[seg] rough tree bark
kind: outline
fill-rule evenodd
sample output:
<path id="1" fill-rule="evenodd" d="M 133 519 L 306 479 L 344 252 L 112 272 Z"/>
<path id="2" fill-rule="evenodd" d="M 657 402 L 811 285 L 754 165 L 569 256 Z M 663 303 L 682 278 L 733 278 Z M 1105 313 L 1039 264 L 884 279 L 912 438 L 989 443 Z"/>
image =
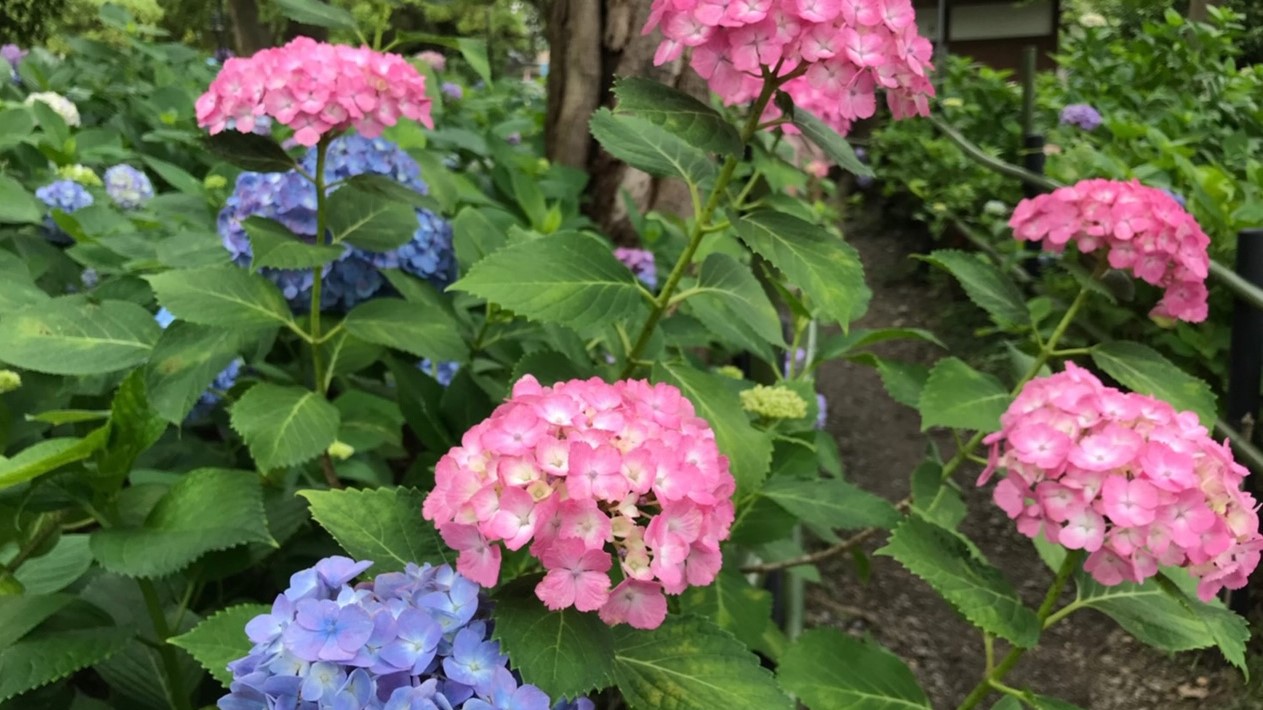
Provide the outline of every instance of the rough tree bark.
<path id="1" fill-rule="evenodd" d="M 228 0 L 228 11 L 234 38 L 235 52 L 240 56 L 249 56 L 262 49 L 273 45 L 271 34 L 260 21 L 257 0 Z"/>
<path id="2" fill-rule="evenodd" d="M 704 98 L 707 87 L 681 60 L 654 68 L 652 59 L 660 36 L 641 34 L 652 0 L 554 0 L 548 18 L 550 61 L 546 144 L 549 160 L 588 171 L 591 176 L 585 210 L 617 243 L 628 244 L 636 242 L 621 195 L 626 190 L 640 210 L 685 213 L 690 205 L 687 189 L 678 181 L 656 179 L 628 166 L 604 152 L 588 133 L 588 119 L 596 109 L 613 101 L 611 90 L 616 76 L 645 76 Z"/>

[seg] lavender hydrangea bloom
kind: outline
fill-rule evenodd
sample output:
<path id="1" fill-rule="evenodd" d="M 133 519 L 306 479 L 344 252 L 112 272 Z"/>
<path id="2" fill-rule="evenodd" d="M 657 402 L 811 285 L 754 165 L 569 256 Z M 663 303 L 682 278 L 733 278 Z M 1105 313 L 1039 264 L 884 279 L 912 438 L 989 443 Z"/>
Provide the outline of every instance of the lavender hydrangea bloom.
<path id="1" fill-rule="evenodd" d="M 451 383 L 460 368 L 460 363 L 453 361 L 445 361 L 436 363 L 426 357 L 420 361 L 416 367 L 435 379 L 438 383 L 444 387 L 448 387 Z"/>
<path id="2" fill-rule="evenodd" d="M 229 390 L 237 383 L 243 364 L 242 358 L 236 358 L 217 374 L 207 389 L 201 394 L 186 418 L 190 422 L 204 419 L 212 413 L 215 407 L 222 399 L 221 393 Z M 161 308 L 154 316 L 156 322 L 164 329 L 168 328 L 175 320 L 175 316 L 165 308 Z"/>
<path id="3" fill-rule="evenodd" d="M 120 164 L 107 169 L 104 174 L 104 183 L 106 192 L 120 208 L 127 210 L 137 209 L 154 197 L 154 188 L 149 178 L 144 172 L 126 164 Z"/>
<path id="4" fill-rule="evenodd" d="M 1102 116 L 1095 108 L 1087 104 L 1071 104 L 1064 107 L 1060 114 L 1060 123 L 1064 125 L 1073 125 L 1085 131 L 1093 131 L 1102 124 Z"/>
<path id="5" fill-rule="evenodd" d="M 274 708 L 310 708 L 314 710 L 550 710 L 552 700 L 535 686 L 521 685 L 496 641 L 489 640 L 488 623 L 477 618 L 479 586 L 447 567 L 408 565 L 404 571 L 381 574 L 372 581 L 350 587 L 350 581 L 371 564 L 333 556 L 291 576 L 291 586 L 278 596 L 270 613 L 257 616 L 245 626 L 253 647 L 249 654 L 228 664 L 233 676 L 229 694 L 218 700 L 220 710 L 270 710 Z M 582 701 L 557 707 L 590 710 L 593 706 Z"/>
<path id="6" fill-rule="evenodd" d="M 7 62 L 11 69 L 12 79 L 15 83 L 20 83 L 20 78 L 17 70 L 19 65 L 28 52 L 15 44 L 5 44 L 0 47 L 0 58 Z"/>
<path id="7" fill-rule="evenodd" d="M 823 394 L 817 392 L 816 399 L 817 399 L 818 411 L 815 426 L 815 430 L 823 430 L 827 422 L 827 400 Z"/>
<path id="8" fill-rule="evenodd" d="M 36 190 L 35 195 L 49 210 L 60 210 L 67 213 L 73 213 L 95 203 L 92 194 L 82 185 L 72 180 L 64 179 L 55 181 Z M 61 244 L 69 244 L 73 240 L 53 221 L 51 214 L 44 219 L 45 232 L 51 241 Z"/>
<path id="9" fill-rule="evenodd" d="M 451 225 L 428 210 L 417 209 L 418 226 L 409 242 L 388 252 L 372 252 L 348 245 L 340 258 L 323 269 L 322 309 L 347 310 L 389 288 L 380 270 L 394 267 L 443 288 L 456 277 Z M 316 190 L 297 170 L 281 173 L 242 173 L 218 218 L 218 228 L 223 244 L 238 265 L 247 266 L 252 258 L 250 240 L 241 224 L 253 215 L 274 219 L 299 236 L 314 241 L 316 229 Z M 421 194 L 428 192 L 417 163 L 400 148 L 383 138 L 369 139 L 354 134 L 340 137 L 331 142 L 326 163 L 326 178 L 331 184 L 363 173 L 386 176 Z M 313 279 L 311 271 L 264 269 L 260 270 L 278 286 L 295 311 L 308 310 Z M 315 151 L 307 154 L 302 165 L 309 174 L 315 171 Z"/>
<path id="10" fill-rule="evenodd" d="M 450 82 L 445 82 L 441 84 L 440 89 L 443 96 L 452 100 L 459 100 L 463 98 L 463 90 L 460 85 Z"/>
<path id="11" fill-rule="evenodd" d="M 653 251 L 641 249 L 619 247 L 614 250 L 614 254 L 618 260 L 628 267 L 643 284 L 650 289 L 657 289 L 657 275 Z"/>

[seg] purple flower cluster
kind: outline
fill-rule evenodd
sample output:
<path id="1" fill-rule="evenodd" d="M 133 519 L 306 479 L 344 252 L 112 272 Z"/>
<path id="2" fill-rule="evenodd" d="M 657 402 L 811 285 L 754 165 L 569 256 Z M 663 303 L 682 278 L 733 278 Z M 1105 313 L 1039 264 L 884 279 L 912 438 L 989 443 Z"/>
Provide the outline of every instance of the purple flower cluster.
<path id="1" fill-rule="evenodd" d="M 325 267 L 321 303 L 323 309 L 348 309 L 389 287 L 380 270 L 394 267 L 443 288 L 455 278 L 451 225 L 428 210 L 417 209 L 418 226 L 409 242 L 389 252 L 372 252 L 347 245 L 340 259 Z M 247 266 L 252 258 L 250 240 L 241 224 L 253 215 L 274 219 L 305 239 L 314 240 L 316 229 L 316 192 L 314 186 L 296 170 L 282 173 L 244 172 L 238 177 L 235 188 L 218 217 L 218 229 L 224 245 L 239 265 Z M 326 162 L 326 180 L 331 184 L 359 174 L 383 174 L 424 195 L 428 191 L 416 162 L 396 145 L 382 138 L 369 139 L 353 134 L 336 138 L 330 145 Z M 277 284 L 294 309 L 301 311 L 309 308 L 313 277 L 311 271 L 265 269 L 260 271 Z M 314 149 L 302 161 L 307 174 L 315 173 L 316 156 Z"/>
<path id="2" fill-rule="evenodd" d="M 1085 131 L 1093 131 L 1102 124 L 1102 116 L 1095 108 L 1087 104 L 1071 104 L 1064 107 L 1060 114 L 1060 123 L 1064 125 L 1073 125 Z"/>
<path id="3" fill-rule="evenodd" d="M 313 710 L 550 710 L 547 694 L 532 685 L 520 685 L 496 642 L 488 639 L 488 622 L 477 618 L 480 587 L 445 565 L 440 567 L 408 565 L 405 571 L 380 574 L 373 581 L 352 586 L 351 582 L 373 563 L 334 556 L 291 576 L 289 588 L 275 599 L 271 613 L 255 617 L 244 628 L 254 646 L 248 655 L 228 665 L 233 677 L 229 694 L 218 701 L 220 710 L 270 710 L 274 708 L 309 708 Z"/>
<path id="4" fill-rule="evenodd" d="M 205 392 L 200 395 L 192 410 L 186 417 L 186 421 L 203 419 L 211 414 L 215 407 L 222 399 L 222 393 L 231 389 L 236 383 L 239 377 L 243 363 L 242 358 L 237 358 L 215 376 Z M 165 308 L 161 308 L 155 315 L 155 321 L 165 330 L 175 320 L 175 316 Z M 87 270 L 85 270 L 84 276 L 86 284 Z"/>
<path id="5" fill-rule="evenodd" d="M 461 86 L 452 82 L 443 82 L 440 87 L 440 90 L 443 96 L 450 100 L 457 101 L 463 99 L 463 90 Z"/>
<path id="6" fill-rule="evenodd" d="M 420 360 L 417 366 L 420 370 L 434 378 L 438 383 L 444 387 L 448 387 L 460 368 L 460 362 L 450 361 L 435 362 L 427 358 Z"/>
<path id="7" fill-rule="evenodd" d="M 19 65 L 28 52 L 15 44 L 5 44 L 0 46 L 0 58 L 9 64 L 11 71 L 13 82 L 21 82 L 17 71 Z"/>
<path id="8" fill-rule="evenodd" d="M 653 251 L 641 249 L 619 247 L 614 250 L 615 257 L 630 269 L 637 278 L 647 287 L 652 290 L 657 288 L 657 275 Z"/>
<path id="9" fill-rule="evenodd" d="M 72 180 L 63 179 L 55 181 L 36 190 L 35 195 L 50 211 L 55 210 L 71 213 L 92 205 L 94 201 L 92 194 L 82 185 Z M 51 214 L 45 217 L 44 226 L 49 239 L 55 243 L 68 244 L 73 240 L 53 221 Z"/>
<path id="10" fill-rule="evenodd" d="M 119 207 L 125 210 L 137 209 L 154 197 L 154 189 L 152 183 L 146 173 L 126 164 L 120 164 L 107 169 L 104 174 L 104 184 L 106 192 Z"/>

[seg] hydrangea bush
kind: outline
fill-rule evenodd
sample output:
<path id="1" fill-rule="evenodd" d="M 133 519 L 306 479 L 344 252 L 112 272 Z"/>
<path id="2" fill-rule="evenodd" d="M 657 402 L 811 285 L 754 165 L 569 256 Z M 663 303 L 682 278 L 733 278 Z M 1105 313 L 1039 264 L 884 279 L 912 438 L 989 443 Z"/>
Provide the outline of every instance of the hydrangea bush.
<path id="1" fill-rule="evenodd" d="M 438 52 L 412 61 L 380 47 L 299 40 L 222 63 L 140 39 L 141 27 L 106 8 L 118 46 L 76 40 L 65 60 L 36 49 L 20 61 L 22 83 L 5 83 L 0 121 L 19 137 L 0 143 L 0 549 L 0 701 L 35 707 L 375 708 L 389 710 L 931 708 L 903 660 L 837 629 L 803 629 L 772 617 L 777 596 L 793 610 L 803 571 L 872 539 L 977 627 L 988 661 L 974 691 L 945 703 L 1068 706 L 1006 679 L 1047 627 L 1086 607 L 1116 618 L 1140 640 L 1168 651 L 1218 647 L 1229 662 L 1243 666 L 1247 626 L 1215 597 L 1244 585 L 1261 557 L 1257 513 L 1230 445 L 1210 435 L 1218 404 L 1208 388 L 1138 342 L 1089 342 L 1078 332 L 1086 306 L 1124 274 L 1162 289 L 1156 314 L 1192 324 L 1204 319 L 1208 237 L 1173 197 L 1135 182 L 1089 182 L 1019 205 L 1010 236 L 1060 253 L 1047 267 L 1073 274 L 1073 300 L 1029 303 L 1003 272 L 965 252 L 940 249 L 926 259 L 958 279 L 1020 365 L 1008 382 L 949 355 L 925 372 L 870 349 L 893 338 L 942 343 L 928 330 L 858 328 L 870 297 L 859 257 L 836 230 L 836 213 L 801 198 L 836 170 L 874 175 L 839 132 L 880 110 L 912 120 L 928 108 L 928 50 L 907 0 L 657 0 L 647 30 L 662 33 L 659 61 L 685 60 L 723 99 L 713 105 L 644 78 L 620 78 L 612 107 L 592 114 L 590 132 L 614 158 L 689 187 L 692 215 L 631 215 L 641 242 L 617 249 L 578 212 L 584 177 L 540 159 L 536 120 L 505 115 L 538 94 L 490 72 L 484 46 L 465 38 L 453 45 L 483 82 L 457 84 Z M 877 368 L 895 400 L 917 409 L 924 428 L 952 430 L 955 448 L 930 447 L 905 500 L 890 502 L 848 482 L 815 379 L 822 364 L 841 358 Z M 1052 569 L 1044 600 L 1028 598 L 964 536 L 961 485 L 981 464 L 996 503 Z M 90 68 L 111 61 L 163 101 L 133 106 Z M 285 12 L 358 36 L 354 16 L 313 0 L 294 1 Z M 50 102 L 29 93 L 51 91 L 80 101 L 77 127 Z M 188 72 L 128 66 L 134 56 L 166 56 Z M 435 101 L 445 80 L 462 87 L 460 100 Z M 810 181 L 795 165 L 799 153 L 813 155 Z"/>

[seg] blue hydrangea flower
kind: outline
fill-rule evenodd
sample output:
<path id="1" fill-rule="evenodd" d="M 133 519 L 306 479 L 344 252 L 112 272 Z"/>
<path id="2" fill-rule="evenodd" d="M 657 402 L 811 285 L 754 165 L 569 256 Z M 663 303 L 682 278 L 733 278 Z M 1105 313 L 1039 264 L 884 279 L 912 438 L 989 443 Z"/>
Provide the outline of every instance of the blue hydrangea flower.
<path id="1" fill-rule="evenodd" d="M 653 251 L 642 249 L 619 247 L 614 250 L 615 257 L 631 270 L 636 277 L 650 290 L 655 290 L 657 286 L 657 275 Z"/>
<path id="2" fill-rule="evenodd" d="M 120 208 L 127 210 L 137 209 L 154 197 L 154 188 L 149 178 L 144 172 L 126 164 L 120 164 L 107 169 L 104 174 L 104 182 L 106 192 Z"/>
<path id="3" fill-rule="evenodd" d="M 1093 131 L 1102 124 L 1102 116 L 1095 108 L 1087 104 L 1070 104 L 1062 108 L 1059 120 L 1061 124 L 1075 126 L 1085 131 Z"/>
<path id="4" fill-rule="evenodd" d="M 194 421 L 204 419 L 210 415 L 222 398 L 221 393 L 226 392 L 234 386 L 239 378 L 243 362 L 240 358 L 236 358 L 217 374 L 206 391 L 202 393 L 190 412 L 186 417 L 186 421 Z M 161 308 L 154 316 L 156 322 L 164 329 L 168 328 L 175 320 L 175 316 L 165 308 Z"/>
<path id="5" fill-rule="evenodd" d="M 228 664 L 233 676 L 229 694 L 218 700 L 220 710 L 271 710 L 275 708 L 307 708 L 321 710 L 593 710 L 589 700 L 554 704 L 540 689 L 519 683 L 498 643 L 489 639 L 488 622 L 477 618 L 479 586 L 447 567 L 408 565 L 404 571 L 380 574 L 371 583 L 350 584 L 370 563 L 334 556 L 291 576 L 291 586 L 276 598 L 270 613 L 257 616 L 244 629 L 253 646 L 249 654 Z"/>
<path id="6" fill-rule="evenodd" d="M 416 367 L 435 379 L 438 383 L 444 387 L 448 387 L 451 383 L 460 368 L 460 363 L 453 361 L 445 361 L 436 363 L 426 357 L 420 361 Z"/>
<path id="7" fill-rule="evenodd" d="M 417 209 L 418 228 L 409 242 L 388 252 L 372 252 L 348 245 L 339 259 L 325 267 L 322 277 L 321 308 L 345 311 L 389 288 L 380 270 L 395 268 L 444 288 L 454 280 L 456 271 L 450 224 L 428 210 Z M 249 238 L 241 224 L 249 217 L 257 215 L 277 220 L 298 236 L 314 241 L 316 229 L 316 192 L 313 185 L 296 170 L 282 173 L 242 173 L 218 218 L 218 229 L 223 243 L 237 264 L 247 267 L 252 256 Z M 428 191 L 416 162 L 396 145 L 382 138 L 369 139 L 353 134 L 334 139 L 328 150 L 325 175 L 330 185 L 361 173 L 387 176 L 423 195 Z M 299 271 L 263 269 L 263 273 L 276 284 L 296 311 L 308 310 L 313 279 L 311 270 Z M 316 154 L 311 150 L 301 162 L 308 175 L 315 172 Z"/>
<path id="8" fill-rule="evenodd" d="M 60 210 L 67 213 L 72 213 L 94 204 L 93 195 L 82 185 L 72 180 L 64 179 L 55 181 L 36 190 L 35 195 L 49 210 Z M 69 243 L 72 239 L 53 221 L 51 214 L 45 217 L 44 224 L 48 237 L 53 241 L 59 243 Z"/>
<path id="9" fill-rule="evenodd" d="M 445 82 L 441 84 L 440 90 L 443 96 L 452 100 L 459 100 L 463 98 L 463 90 L 461 86 L 452 82 Z"/>

